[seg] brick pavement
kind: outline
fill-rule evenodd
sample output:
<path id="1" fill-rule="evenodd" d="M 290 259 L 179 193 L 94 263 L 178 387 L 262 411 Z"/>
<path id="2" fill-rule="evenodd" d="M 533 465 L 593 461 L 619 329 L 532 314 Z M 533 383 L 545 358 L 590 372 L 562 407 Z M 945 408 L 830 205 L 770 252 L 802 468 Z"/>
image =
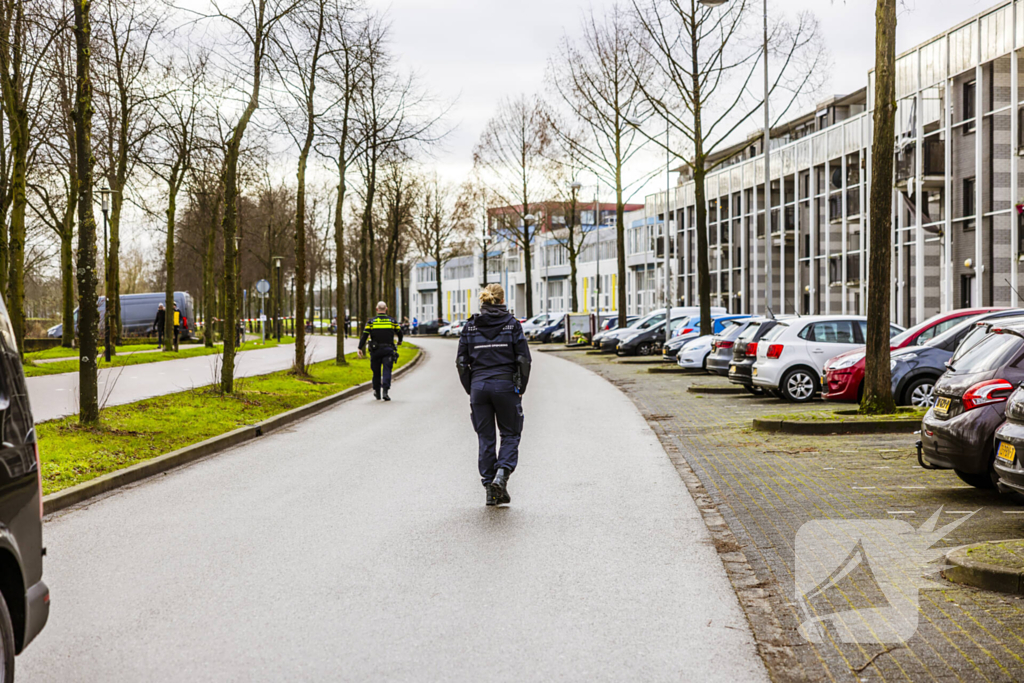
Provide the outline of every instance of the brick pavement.
<path id="1" fill-rule="evenodd" d="M 1024 537 L 1024 508 L 1011 499 L 964 485 L 952 472 L 922 470 L 917 462 L 913 435 L 799 436 L 755 432 L 749 428 L 753 417 L 822 408 L 821 402 L 805 407 L 747 395 L 696 395 L 686 392 L 688 385 L 728 384 L 725 380 L 704 375 L 655 375 L 640 367 L 611 363 L 608 357 L 569 353 L 562 356 L 586 366 L 613 382 L 633 400 L 655 430 L 700 507 L 753 628 L 772 677 L 778 681 L 1024 681 L 1024 600 L 956 585 L 937 577 L 934 589 L 920 591 L 919 629 L 904 645 L 842 644 L 830 630 L 822 643 L 809 643 L 797 630 L 806 617 L 794 594 L 794 542 L 800 525 L 815 519 L 899 519 L 919 528 L 941 505 L 940 526 L 976 510 L 980 511 L 936 546 L 952 547 L 971 542 Z M 808 606 L 819 615 L 856 608 L 889 606 L 870 572 L 858 568 Z"/>

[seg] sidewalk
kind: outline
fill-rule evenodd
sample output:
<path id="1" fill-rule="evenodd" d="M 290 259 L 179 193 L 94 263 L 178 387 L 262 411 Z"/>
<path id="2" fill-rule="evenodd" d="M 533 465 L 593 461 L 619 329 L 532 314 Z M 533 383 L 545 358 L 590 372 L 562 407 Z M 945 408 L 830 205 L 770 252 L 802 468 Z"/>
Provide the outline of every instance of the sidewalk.
<path id="1" fill-rule="evenodd" d="M 219 382 L 221 357 L 217 354 L 176 360 L 110 368 L 99 371 L 99 393 L 101 405 L 117 405 L 212 384 Z M 37 423 L 78 413 L 78 372 L 26 378 L 34 416 Z M 277 347 L 241 352 L 236 357 L 235 377 L 244 377 L 271 373 L 292 367 L 294 359 L 294 343 Z M 307 354 L 311 362 L 327 360 L 335 356 L 336 337 L 315 335 L 307 338 Z M 348 337 L 345 341 L 346 353 L 356 350 L 358 339 Z"/>

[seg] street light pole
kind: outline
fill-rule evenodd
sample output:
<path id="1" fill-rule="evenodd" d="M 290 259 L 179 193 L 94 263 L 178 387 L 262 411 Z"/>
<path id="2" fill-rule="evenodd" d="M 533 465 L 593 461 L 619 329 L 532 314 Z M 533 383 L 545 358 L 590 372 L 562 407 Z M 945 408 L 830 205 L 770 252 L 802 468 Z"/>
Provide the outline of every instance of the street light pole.
<path id="1" fill-rule="evenodd" d="M 597 280 L 596 293 L 596 306 L 598 326 L 600 326 L 601 305 L 602 283 L 600 271 L 601 249 L 601 235 L 600 231 L 601 227 L 599 197 L 599 181 L 595 184 L 594 207 L 594 218 L 597 244 L 596 247 L 596 276 Z"/>
<path id="2" fill-rule="evenodd" d="M 670 277 L 669 270 L 670 265 L 669 254 L 669 213 L 671 189 L 671 169 L 670 136 L 670 120 L 666 117 L 665 143 L 666 155 L 666 194 L 664 210 L 663 243 L 664 263 L 663 296 L 666 308 L 665 345 L 670 341 L 672 332 L 671 327 L 671 313 L 674 303 L 671 299 L 669 284 Z"/>
<path id="3" fill-rule="evenodd" d="M 109 198 L 111 191 L 106 185 L 99 190 L 101 198 L 101 209 L 103 217 L 104 231 L 104 252 L 105 292 L 109 293 L 107 285 L 109 280 L 108 224 Z M 105 296 L 104 323 L 104 357 L 106 362 L 110 364 L 111 358 L 111 302 L 109 296 Z"/>

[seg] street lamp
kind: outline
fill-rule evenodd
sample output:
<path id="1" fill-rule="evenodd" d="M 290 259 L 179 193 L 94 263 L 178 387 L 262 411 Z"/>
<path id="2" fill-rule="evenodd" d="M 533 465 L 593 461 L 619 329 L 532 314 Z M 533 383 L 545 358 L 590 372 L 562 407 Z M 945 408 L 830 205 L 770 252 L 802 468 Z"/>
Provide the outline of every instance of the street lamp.
<path id="1" fill-rule="evenodd" d="M 544 278 L 544 284 L 542 292 L 543 306 L 543 311 L 546 315 L 548 311 L 547 304 L 547 276 L 548 278 L 546 251 L 546 246 L 538 244 L 542 249 L 540 253 L 545 265 Z M 523 217 L 524 226 L 527 238 L 526 243 L 526 248 L 529 249 L 530 239 L 529 226 L 536 221 L 536 217 L 532 214 L 528 214 Z"/>
<path id="2" fill-rule="evenodd" d="M 105 294 L 104 331 L 104 342 L 105 346 L 104 357 L 108 364 L 111 360 L 111 303 L 109 295 L 109 264 L 108 241 L 108 223 L 109 201 L 111 190 L 105 185 L 98 190 L 101 200 L 101 210 L 103 215 L 104 233 L 104 248 Z"/>
<path id="3" fill-rule="evenodd" d="M 577 214 L 577 198 L 579 190 L 583 187 L 579 181 L 575 181 L 570 184 L 570 188 L 572 193 L 571 208 L 572 215 L 571 219 L 574 227 Z M 583 241 L 583 231 L 582 220 L 580 227 L 581 238 L 580 245 Z M 576 286 L 576 281 L 570 284 L 574 289 Z M 570 340 L 567 338 L 565 343 L 569 343 Z M 570 245 L 574 248 L 575 248 L 575 245 Z"/>
<path id="4" fill-rule="evenodd" d="M 274 255 L 273 259 L 276 273 L 276 277 L 275 316 L 275 337 L 280 344 L 281 338 L 281 328 L 282 322 L 281 318 L 282 278 L 281 272 L 282 266 L 282 257 Z"/>
<path id="5" fill-rule="evenodd" d="M 766 266 L 765 270 L 766 278 L 765 296 L 766 308 L 770 313 L 773 303 L 773 281 L 772 250 L 773 246 L 771 209 L 770 144 L 769 75 L 768 52 L 768 17 L 767 0 L 764 0 L 763 11 L 763 28 L 764 32 L 763 47 L 764 73 L 764 128 L 763 135 L 764 157 L 765 197 Z M 730 0 L 697 0 L 703 5 L 710 7 L 719 7 Z M 780 181 L 780 196 L 784 188 Z"/>

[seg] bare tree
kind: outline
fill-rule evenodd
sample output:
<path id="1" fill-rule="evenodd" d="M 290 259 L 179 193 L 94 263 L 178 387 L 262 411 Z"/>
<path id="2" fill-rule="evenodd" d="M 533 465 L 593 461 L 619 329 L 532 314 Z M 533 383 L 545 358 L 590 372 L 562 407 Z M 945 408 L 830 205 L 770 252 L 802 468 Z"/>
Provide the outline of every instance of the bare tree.
<path id="1" fill-rule="evenodd" d="M 105 128 L 100 152 L 104 162 L 104 173 L 111 196 L 109 219 L 109 242 L 106 260 L 105 295 L 106 306 L 105 323 L 110 331 L 111 353 L 120 340 L 121 324 L 119 275 L 120 227 L 127 187 L 147 141 L 156 126 L 153 115 L 154 103 L 160 95 L 149 81 L 152 56 L 151 47 L 160 27 L 160 18 L 149 3 L 133 0 L 110 0 L 105 3 L 101 29 L 97 35 L 100 72 L 99 109 Z"/>
<path id="2" fill-rule="evenodd" d="M 643 43 L 639 43 L 653 65 L 655 79 L 637 78 L 638 86 L 657 116 L 682 135 L 672 147 L 658 135 L 645 132 L 647 139 L 679 158 L 694 171 L 697 246 L 696 255 L 702 329 L 711 329 L 707 221 L 706 175 L 726 158 L 711 162 L 710 158 L 764 103 L 749 96 L 751 83 L 764 66 L 760 59 L 763 44 L 759 32 L 745 33 L 761 20 L 760 5 L 752 0 L 736 0 L 720 8 L 707 7 L 696 0 L 673 0 L 667 4 L 651 0 L 632 0 Z M 775 109 L 780 119 L 801 97 L 814 90 L 824 76 L 820 66 L 825 53 L 819 38 L 818 25 L 812 14 L 800 14 L 796 26 L 778 22 L 767 39 L 779 65 L 767 95 L 782 100 Z M 668 229 L 667 208 L 664 228 Z M 772 238 L 769 234 L 765 242 L 770 245 Z"/>
<path id="3" fill-rule="evenodd" d="M 75 112 L 76 154 L 79 196 L 77 201 L 79 226 L 78 279 L 80 297 L 78 324 L 80 341 L 79 391 L 80 423 L 95 424 L 99 422 L 97 362 L 98 310 L 96 264 L 96 225 L 93 213 L 93 160 L 91 144 L 92 131 L 91 30 L 91 0 L 77 0 L 74 4 L 76 50 L 76 103 Z"/>
<path id="4" fill-rule="evenodd" d="M 550 182 L 556 202 L 556 207 L 552 217 L 554 225 L 552 232 L 553 239 L 565 251 L 570 267 L 571 311 L 580 311 L 577 279 L 578 263 L 588 237 L 582 226 L 580 199 L 581 180 L 587 167 L 586 155 L 582 150 L 587 146 L 581 142 L 585 134 L 578 126 L 554 120 L 552 127 L 559 131 L 549 167 Z M 596 224 L 600 216 L 595 216 Z"/>
<path id="5" fill-rule="evenodd" d="M 163 344 L 166 351 L 175 350 L 173 317 L 174 311 L 175 272 L 175 232 L 178 196 L 192 171 L 197 146 L 202 143 L 199 139 L 208 55 L 203 50 L 186 55 L 184 64 L 177 73 L 173 65 L 167 67 L 164 77 L 165 82 L 176 82 L 176 86 L 162 97 L 155 110 L 160 123 L 155 127 L 156 138 L 162 147 L 160 155 L 146 158 L 147 167 L 166 184 L 166 203 L 165 218 L 166 234 L 165 259 L 165 310 L 169 319 L 164 328 Z"/>
<path id="6" fill-rule="evenodd" d="M 541 101 L 535 97 L 521 96 L 513 100 L 508 98 L 499 105 L 498 112 L 489 122 L 474 150 L 474 164 L 487 177 L 495 194 L 505 206 L 506 212 L 498 225 L 505 237 L 523 252 L 526 281 L 526 303 L 527 317 L 533 316 L 532 265 L 531 251 L 535 230 L 528 217 L 538 194 L 548 191 L 545 173 L 545 156 L 551 143 L 550 125 Z"/>
<path id="7" fill-rule="evenodd" d="M 498 201 L 489 186 L 481 179 L 476 172 L 461 186 L 456 212 L 463 224 L 462 233 L 473 241 L 483 255 L 482 267 L 483 283 L 487 285 L 489 278 L 489 255 L 494 237 L 491 222 L 491 209 L 497 207 Z"/>
<path id="8" fill-rule="evenodd" d="M 413 176 L 408 161 L 395 161 L 386 166 L 381 187 L 381 198 L 384 209 L 384 219 L 387 230 L 383 252 L 382 270 L 383 274 L 383 298 L 393 315 L 398 316 L 395 288 L 399 257 L 407 240 L 406 232 L 414 219 L 420 189 Z"/>
<path id="9" fill-rule="evenodd" d="M 456 202 L 454 190 L 450 185 L 441 180 L 435 172 L 422 181 L 423 190 L 417 217 L 413 224 L 412 240 L 417 250 L 422 256 L 433 260 L 435 271 L 437 306 L 437 317 L 440 318 L 443 307 L 443 266 L 457 255 L 463 253 L 466 247 L 464 237 L 462 216 Z"/>
<path id="10" fill-rule="evenodd" d="M 602 183 L 614 189 L 616 198 L 617 278 L 619 324 L 625 328 L 627 313 L 624 207 L 629 195 L 641 186 L 648 177 L 639 177 L 631 183 L 624 182 L 623 169 L 644 146 L 645 138 L 637 131 L 650 117 L 652 111 L 639 84 L 651 77 L 653 66 L 648 41 L 625 9 L 616 4 L 600 19 L 591 11 L 584 16 L 581 35 L 578 42 L 567 40 L 561 45 L 557 57 L 552 60 L 549 81 L 582 129 L 578 131 L 564 130 L 563 126 L 554 126 L 560 138 Z"/>
<path id="11" fill-rule="evenodd" d="M 224 288 L 226 293 L 223 323 L 224 346 L 221 373 L 221 389 L 226 393 L 234 392 L 234 367 L 238 298 L 236 289 L 238 285 L 236 258 L 237 219 L 239 192 L 238 178 L 240 152 L 246 129 L 259 106 L 264 64 L 273 35 L 283 20 L 297 5 L 296 0 L 254 0 L 249 4 L 242 6 L 232 13 L 222 9 L 214 2 L 215 15 L 232 26 L 251 60 L 239 78 L 248 84 L 237 86 L 246 92 L 247 100 L 244 108 L 232 127 L 226 147 L 222 184 L 223 189 Z"/>
<path id="12" fill-rule="evenodd" d="M 891 222 L 896 104 L 895 81 L 897 13 L 895 0 L 877 0 L 876 17 L 876 39 L 874 129 L 872 149 L 872 175 L 870 193 L 870 222 L 866 359 L 864 390 L 861 402 L 861 412 L 872 414 L 889 414 L 896 411 L 891 389 L 889 322 L 891 288 Z"/>

